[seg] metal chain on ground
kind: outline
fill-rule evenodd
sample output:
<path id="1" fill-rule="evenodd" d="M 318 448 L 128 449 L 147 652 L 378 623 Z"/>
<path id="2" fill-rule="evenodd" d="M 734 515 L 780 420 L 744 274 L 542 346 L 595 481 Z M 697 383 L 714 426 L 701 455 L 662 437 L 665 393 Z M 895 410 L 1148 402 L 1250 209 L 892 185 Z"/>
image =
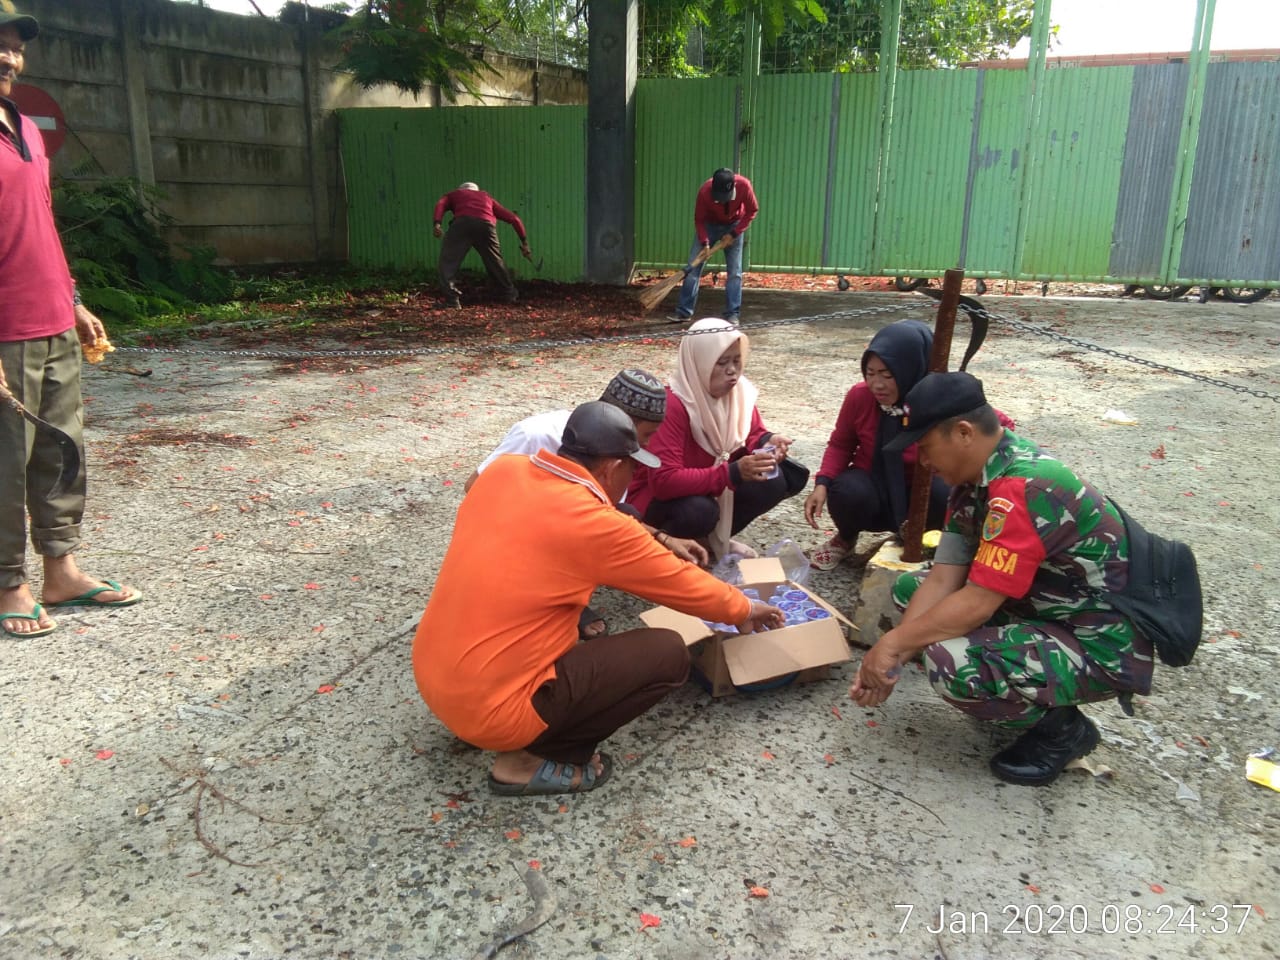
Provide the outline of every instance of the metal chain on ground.
<path id="1" fill-rule="evenodd" d="M 474 353 L 480 349 L 503 351 L 530 351 L 576 346 L 630 342 L 661 338 L 674 338 L 714 331 L 664 330 L 656 327 L 608 336 L 529 340 L 489 345 L 461 344 L 439 347 L 421 347 L 331 350 L 178 348 L 122 346 L 117 351 L 123 353 L 195 355 L 294 360 L 304 359 L 402 357 Z M 1280 402 L 1280 395 L 1177 368 L 1042 327 L 984 309 L 987 317 L 1019 331 L 1079 347 L 1086 350 L 1254 397 Z M 888 313 L 918 312 L 935 308 L 930 300 L 768 320 L 741 323 L 739 329 L 752 330 L 820 321 L 863 318 Z"/>
<path id="2" fill-rule="evenodd" d="M 531 340 L 489 344 L 460 344 L 438 347 L 406 347 L 402 348 L 315 350 L 254 348 L 214 349 L 216 348 L 119 346 L 117 353 L 188 355 L 274 359 L 313 359 L 375 357 L 401 357 L 473 353 L 479 350 L 512 351 L 529 351 L 573 346 L 605 344 L 671 338 L 717 332 L 713 330 L 701 331 L 656 327 L 605 336 Z M 887 313 L 901 314 L 906 309 L 916 309 L 897 304 L 810 315 L 742 323 L 739 329 L 750 330 L 836 319 L 854 319 Z"/>
<path id="3" fill-rule="evenodd" d="M 1129 362 L 1223 388 L 1235 392 L 1273 401 L 1280 402 L 1280 395 L 1244 386 L 1174 367 L 1111 348 L 1101 346 L 1079 338 L 1060 333 L 1000 314 L 984 310 L 988 318 L 999 322 L 1018 330 L 1075 346 Z"/>

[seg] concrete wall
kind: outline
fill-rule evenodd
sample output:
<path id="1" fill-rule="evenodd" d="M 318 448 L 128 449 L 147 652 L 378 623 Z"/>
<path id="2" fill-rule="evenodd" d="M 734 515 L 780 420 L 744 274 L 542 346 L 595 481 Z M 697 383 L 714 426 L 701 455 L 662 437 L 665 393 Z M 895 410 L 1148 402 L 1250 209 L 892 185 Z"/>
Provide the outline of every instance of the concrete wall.
<path id="1" fill-rule="evenodd" d="M 134 177 L 157 186 L 166 196 L 162 206 L 178 221 L 168 234 L 172 243 L 214 246 L 221 262 L 237 264 L 345 259 L 346 251 L 345 205 L 333 109 L 340 107 L 377 106 L 425 107 L 439 101 L 438 91 L 428 91 L 418 102 L 388 87 L 363 91 L 331 68 L 335 58 L 316 27 L 222 13 L 168 0 L 23 0 L 22 9 L 39 18 L 43 32 L 29 44 L 24 79 L 54 97 L 66 117 L 68 137 L 54 164 L 56 174 L 65 178 Z M 585 73 L 489 53 L 485 58 L 498 72 L 482 76 L 482 98 L 460 97 L 459 104 L 585 103 Z"/>

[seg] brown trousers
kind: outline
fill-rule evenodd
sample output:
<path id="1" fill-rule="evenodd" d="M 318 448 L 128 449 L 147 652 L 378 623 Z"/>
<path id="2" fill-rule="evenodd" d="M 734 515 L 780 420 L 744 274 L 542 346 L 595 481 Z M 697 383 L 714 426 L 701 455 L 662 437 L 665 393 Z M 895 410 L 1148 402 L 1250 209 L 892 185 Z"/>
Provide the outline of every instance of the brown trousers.
<path id="1" fill-rule="evenodd" d="M 31 542 L 39 555 L 58 558 L 79 546 L 87 477 L 83 465 L 83 412 L 80 383 L 81 350 L 74 328 L 57 336 L 35 340 L 0 342 L 0 358 L 10 392 L 33 412 L 68 433 L 82 450 L 82 467 L 75 481 L 55 498 L 48 495 L 59 474 L 61 459 L 57 445 L 5 404 L 0 406 L 0 588 L 13 588 L 27 581 L 25 564 L 27 519 L 29 513 Z"/>
<path id="2" fill-rule="evenodd" d="M 580 644 L 556 661 L 556 678 L 543 684 L 532 696 L 531 703 L 548 728 L 525 749 L 537 756 L 563 763 L 584 764 L 594 755 L 598 743 L 644 712 L 686 682 L 691 664 L 687 646 L 676 632 L 664 629 L 639 629 L 602 637 Z"/>
<path id="3" fill-rule="evenodd" d="M 461 293 L 454 280 L 467 253 L 473 248 L 479 254 L 492 283 L 499 288 L 506 299 L 512 301 L 516 300 L 517 292 L 501 253 L 496 224 L 477 217 L 455 217 L 443 239 L 438 262 L 439 279 L 447 297 L 458 298 Z"/>

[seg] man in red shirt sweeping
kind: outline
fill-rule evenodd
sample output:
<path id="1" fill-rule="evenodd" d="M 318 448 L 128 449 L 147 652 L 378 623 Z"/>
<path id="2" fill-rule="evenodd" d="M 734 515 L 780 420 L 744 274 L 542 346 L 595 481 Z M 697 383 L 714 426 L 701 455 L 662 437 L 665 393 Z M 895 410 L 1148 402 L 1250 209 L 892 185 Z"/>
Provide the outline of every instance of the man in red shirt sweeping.
<path id="1" fill-rule="evenodd" d="M 725 287 L 725 320 L 737 325 L 742 303 L 744 234 L 758 213 L 759 207 L 751 182 L 745 177 L 727 168 L 720 168 L 703 184 L 697 193 L 694 218 L 696 235 L 689 257 L 691 265 L 700 252 L 711 247 L 728 235 L 733 239 L 724 251 L 727 275 Z M 687 269 L 676 310 L 667 319 L 672 322 L 686 322 L 693 317 L 705 262 Z"/>

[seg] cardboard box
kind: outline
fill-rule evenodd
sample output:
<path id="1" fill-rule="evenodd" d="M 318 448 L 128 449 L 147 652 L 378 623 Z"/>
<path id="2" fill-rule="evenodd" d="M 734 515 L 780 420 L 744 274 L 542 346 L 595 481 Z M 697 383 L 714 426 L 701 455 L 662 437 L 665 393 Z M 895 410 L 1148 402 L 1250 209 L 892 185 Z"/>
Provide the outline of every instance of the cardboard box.
<path id="1" fill-rule="evenodd" d="M 804 591 L 813 602 L 830 613 L 832 617 L 768 631 L 749 634 L 725 633 L 713 630 L 696 617 L 664 607 L 655 607 L 640 615 L 648 627 L 674 629 L 691 648 L 694 666 L 707 680 L 713 697 L 725 696 L 746 685 L 759 684 L 795 673 L 797 683 L 827 678 L 831 664 L 847 661 L 851 656 L 840 624 L 854 629 L 853 624 L 820 597 L 803 587 L 786 580 L 781 563 L 775 557 L 740 561 L 739 568 L 744 579 L 743 587 L 753 587 L 766 599 L 779 584 Z"/>

